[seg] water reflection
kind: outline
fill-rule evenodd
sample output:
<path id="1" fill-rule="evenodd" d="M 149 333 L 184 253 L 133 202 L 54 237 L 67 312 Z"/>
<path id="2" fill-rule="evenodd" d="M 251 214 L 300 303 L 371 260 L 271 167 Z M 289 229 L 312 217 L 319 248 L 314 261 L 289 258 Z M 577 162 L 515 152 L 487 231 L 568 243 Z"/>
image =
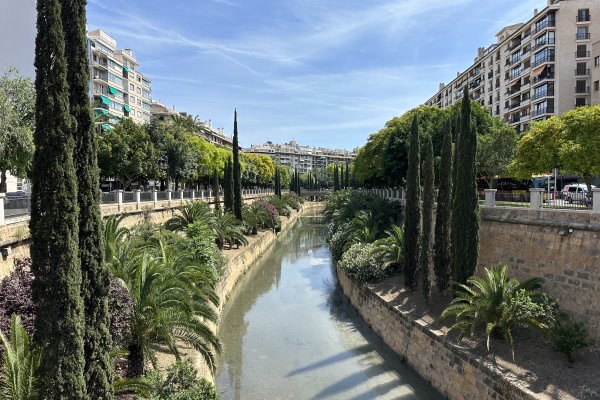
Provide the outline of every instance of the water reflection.
<path id="1" fill-rule="evenodd" d="M 438 399 L 442 398 L 411 370 L 401 363 L 398 357 L 368 328 L 337 287 L 329 251 L 324 242 L 326 227 L 312 223 L 310 218 L 304 220 L 282 237 L 273 250 L 246 276 L 233 293 L 224 312 L 219 333 L 225 345 L 217 376 L 217 384 L 224 400 L 281 399 Z"/>

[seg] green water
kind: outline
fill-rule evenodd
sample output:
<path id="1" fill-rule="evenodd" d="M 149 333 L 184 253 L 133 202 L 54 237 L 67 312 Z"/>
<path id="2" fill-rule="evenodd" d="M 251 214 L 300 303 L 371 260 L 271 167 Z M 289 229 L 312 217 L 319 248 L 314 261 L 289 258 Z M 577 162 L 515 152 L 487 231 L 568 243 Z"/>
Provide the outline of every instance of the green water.
<path id="1" fill-rule="evenodd" d="M 224 345 L 224 352 L 219 365 L 216 382 L 224 400 L 285 399 L 443 399 L 425 380 L 408 367 L 375 335 L 351 306 L 338 288 L 329 250 L 325 244 L 326 228 L 314 218 L 301 218 L 300 222 L 280 239 L 272 251 L 261 260 L 237 287 L 224 312 L 219 333 Z"/>

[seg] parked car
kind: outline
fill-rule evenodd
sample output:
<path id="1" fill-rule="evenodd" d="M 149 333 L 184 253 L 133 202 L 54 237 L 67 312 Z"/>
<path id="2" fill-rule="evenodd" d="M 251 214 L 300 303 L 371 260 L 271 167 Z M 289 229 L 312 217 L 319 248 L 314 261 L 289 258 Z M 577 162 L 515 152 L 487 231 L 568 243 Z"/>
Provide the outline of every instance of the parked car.
<path id="1" fill-rule="evenodd" d="M 584 204 L 591 204 L 592 200 L 591 192 L 589 192 L 586 184 L 568 184 L 563 187 L 559 197 L 569 203 L 575 203 L 573 202 Z M 595 186 L 593 185 L 590 187 L 595 188 Z"/>

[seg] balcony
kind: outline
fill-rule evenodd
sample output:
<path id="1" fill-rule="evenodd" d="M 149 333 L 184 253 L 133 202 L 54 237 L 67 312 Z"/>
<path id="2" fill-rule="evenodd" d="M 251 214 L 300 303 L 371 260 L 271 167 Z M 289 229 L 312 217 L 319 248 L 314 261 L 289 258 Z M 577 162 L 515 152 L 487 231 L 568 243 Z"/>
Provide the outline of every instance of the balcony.
<path id="1" fill-rule="evenodd" d="M 555 43 L 555 39 L 553 38 L 547 38 L 545 39 L 537 42 L 532 46 L 532 50 L 536 50 L 545 46 L 550 45 L 554 45 Z"/>
<path id="2" fill-rule="evenodd" d="M 576 51 L 575 53 L 575 57 L 578 58 L 590 58 L 591 54 L 591 52 L 589 51 Z"/>
<path id="3" fill-rule="evenodd" d="M 576 40 L 589 40 L 590 38 L 590 34 L 589 32 L 587 33 L 577 33 L 576 36 Z"/>
<path id="4" fill-rule="evenodd" d="M 546 80 L 554 79 L 554 75 L 553 73 L 549 73 L 547 74 L 542 76 L 542 75 L 534 77 L 532 83 L 535 84 L 542 82 Z"/>
<path id="5" fill-rule="evenodd" d="M 510 123 L 516 123 L 520 122 L 521 116 L 519 115 L 514 115 L 510 117 L 509 120 Z"/>
<path id="6" fill-rule="evenodd" d="M 586 95 L 590 93 L 590 87 L 588 86 L 576 86 L 575 89 L 575 94 L 582 94 Z"/>
<path id="7" fill-rule="evenodd" d="M 531 97 L 532 100 L 534 101 L 541 98 L 549 96 L 554 96 L 554 90 L 543 90 L 545 91 L 534 92 L 534 93 Z"/>
<path id="8" fill-rule="evenodd" d="M 576 18 L 576 22 L 590 22 L 590 14 L 584 14 L 580 15 L 577 15 Z"/>
<path id="9" fill-rule="evenodd" d="M 537 117 L 541 116 L 545 114 L 553 114 L 554 112 L 554 107 L 552 107 L 548 106 L 550 107 L 545 107 L 534 109 L 533 109 L 531 113 L 532 117 Z"/>
<path id="10" fill-rule="evenodd" d="M 521 103 L 519 102 L 515 102 L 517 103 L 513 103 L 509 106 L 509 110 L 510 110 L 520 107 Z"/>
<path id="11" fill-rule="evenodd" d="M 575 75 L 578 76 L 586 76 L 590 75 L 590 69 L 581 68 L 577 68 L 575 71 Z"/>
<path id="12" fill-rule="evenodd" d="M 545 20 L 545 21 L 538 23 L 534 29 L 532 29 L 532 34 L 535 34 L 549 27 L 554 27 L 555 25 L 555 21 L 553 20 Z"/>
<path id="13" fill-rule="evenodd" d="M 544 63 L 549 62 L 554 62 L 555 60 L 555 59 L 554 55 L 549 55 L 537 60 L 536 60 L 532 63 L 532 67 L 534 68 Z"/>

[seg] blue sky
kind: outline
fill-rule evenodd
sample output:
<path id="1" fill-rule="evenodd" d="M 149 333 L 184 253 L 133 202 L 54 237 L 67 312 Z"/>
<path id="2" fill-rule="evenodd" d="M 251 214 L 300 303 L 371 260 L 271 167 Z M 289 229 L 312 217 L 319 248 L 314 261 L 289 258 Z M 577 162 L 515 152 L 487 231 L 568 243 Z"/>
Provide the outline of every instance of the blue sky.
<path id="1" fill-rule="evenodd" d="M 547 0 L 188 0 L 146 0 L 142 1 L 88 0 L 88 25 L 90 29 L 101 28 L 113 36 L 121 48 L 131 48 L 142 66 L 140 70 L 152 78 L 153 98 L 203 119 L 212 119 L 214 126 L 232 130 L 233 108 L 238 108 L 240 141 L 243 146 L 267 141 L 284 142 L 294 139 L 302 144 L 351 149 L 364 143 L 369 134 L 377 131 L 390 119 L 422 103 L 435 93 L 440 82 L 448 82 L 472 62 L 478 47 L 486 47 L 495 41 L 495 33 L 506 25 L 527 20 L 535 8 L 544 8 Z M 15 31 L 28 29 L 25 38 L 31 37 L 31 18 L 17 13 L 24 3 L 33 8 L 34 0 L 1 0 L 0 17 L 0 51 L 5 46 L 16 47 L 6 39 L 15 36 Z M 9 55 L 8 60 L 0 60 L 0 64 L 12 64 Z M 21 22 L 11 28 L 9 21 Z"/>

